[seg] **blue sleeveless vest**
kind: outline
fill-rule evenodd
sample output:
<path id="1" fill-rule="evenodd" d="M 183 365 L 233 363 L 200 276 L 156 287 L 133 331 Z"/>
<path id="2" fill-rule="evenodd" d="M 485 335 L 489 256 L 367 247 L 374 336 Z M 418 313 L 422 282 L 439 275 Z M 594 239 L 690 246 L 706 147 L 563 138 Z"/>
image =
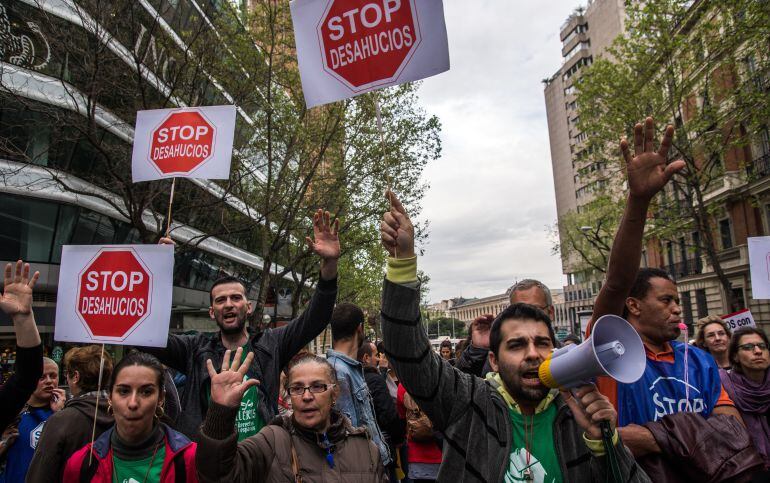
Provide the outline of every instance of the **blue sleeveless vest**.
<path id="1" fill-rule="evenodd" d="M 618 384 L 618 408 L 619 426 L 630 424 L 643 424 L 650 421 L 656 421 L 664 416 L 683 411 L 695 412 L 707 417 L 711 414 L 721 393 L 721 382 L 717 365 L 711 355 L 700 349 L 690 345 L 688 354 L 689 378 L 689 400 L 686 400 L 684 377 L 684 344 L 677 341 L 670 341 L 674 354 L 674 363 L 646 359 L 646 370 L 639 380 L 632 384 Z"/>

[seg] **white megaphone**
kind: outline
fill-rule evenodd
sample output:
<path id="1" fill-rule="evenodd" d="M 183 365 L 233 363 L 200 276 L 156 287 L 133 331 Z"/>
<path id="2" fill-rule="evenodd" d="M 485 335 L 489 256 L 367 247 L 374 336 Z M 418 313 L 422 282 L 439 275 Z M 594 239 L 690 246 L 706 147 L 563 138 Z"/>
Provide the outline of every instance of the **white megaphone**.
<path id="1" fill-rule="evenodd" d="M 555 350 L 539 367 L 539 377 L 544 385 L 551 388 L 573 388 L 587 383 L 596 376 L 606 375 L 622 383 L 633 383 L 642 377 L 646 366 L 646 358 L 644 346 L 636 330 L 623 318 L 613 315 L 604 315 L 593 324 L 591 336 L 579 345 L 572 344 Z"/>

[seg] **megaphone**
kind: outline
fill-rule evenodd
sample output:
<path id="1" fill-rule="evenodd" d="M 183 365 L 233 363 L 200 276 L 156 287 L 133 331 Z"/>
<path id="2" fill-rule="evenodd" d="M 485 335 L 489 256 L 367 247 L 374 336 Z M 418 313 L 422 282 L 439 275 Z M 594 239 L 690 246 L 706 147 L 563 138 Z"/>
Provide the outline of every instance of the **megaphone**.
<path id="1" fill-rule="evenodd" d="M 573 388 L 587 383 L 596 376 L 606 375 L 622 383 L 633 383 L 642 377 L 646 366 L 646 358 L 644 346 L 636 330 L 623 318 L 613 315 L 604 315 L 594 323 L 590 337 L 579 345 L 572 344 L 553 351 L 539 367 L 538 373 L 542 383 L 551 388 Z"/>

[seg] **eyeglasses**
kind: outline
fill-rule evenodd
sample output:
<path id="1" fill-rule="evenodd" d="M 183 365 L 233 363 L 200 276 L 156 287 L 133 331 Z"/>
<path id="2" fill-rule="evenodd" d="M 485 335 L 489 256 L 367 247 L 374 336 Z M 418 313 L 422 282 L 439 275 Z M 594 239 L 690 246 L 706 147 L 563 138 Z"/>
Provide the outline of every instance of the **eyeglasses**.
<path id="1" fill-rule="evenodd" d="M 290 386 L 288 389 L 289 394 L 292 396 L 303 396 L 306 390 L 308 390 L 313 394 L 319 394 L 324 392 L 337 385 L 335 384 L 314 383 L 309 386 Z"/>
<path id="2" fill-rule="evenodd" d="M 762 352 L 763 351 L 768 349 L 768 345 L 766 343 L 762 342 L 763 343 L 750 343 L 742 344 L 738 346 L 740 350 L 745 351 L 753 351 L 755 347 L 759 348 Z"/>

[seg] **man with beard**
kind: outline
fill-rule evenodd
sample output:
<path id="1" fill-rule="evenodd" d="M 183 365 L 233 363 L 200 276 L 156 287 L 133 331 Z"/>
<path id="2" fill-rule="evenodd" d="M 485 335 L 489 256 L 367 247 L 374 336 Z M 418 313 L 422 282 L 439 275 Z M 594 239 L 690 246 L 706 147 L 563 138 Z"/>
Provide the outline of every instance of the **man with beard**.
<path id="1" fill-rule="evenodd" d="M 313 217 L 314 239 L 306 239 L 311 250 L 321 258 L 320 276 L 314 294 L 305 311 L 298 317 L 283 327 L 258 331 L 246 327 L 246 319 L 254 310 L 247 298 L 247 290 L 240 278 L 226 277 L 216 281 L 210 291 L 210 318 L 217 323 L 220 332 L 189 335 L 169 334 L 167 347 L 141 349 L 158 357 L 162 363 L 186 375 L 186 382 L 181 397 L 182 411 L 177 420 L 177 429 L 195 440 L 209 405 L 210 395 L 210 381 L 206 364 L 208 359 L 220 364 L 226 351 L 244 347 L 243 354 L 254 353 L 254 359 L 246 375 L 250 379 L 258 379 L 260 383 L 245 393 L 236 421 L 240 441 L 255 434 L 278 413 L 277 405 L 281 371 L 296 353 L 322 332 L 331 316 L 337 294 L 337 268 L 340 249 L 338 234 L 338 220 L 331 222 L 329 213 L 318 210 Z"/>
<path id="2" fill-rule="evenodd" d="M 351 422 L 354 427 L 366 427 L 379 450 L 384 466 L 389 466 L 393 461 L 384 436 L 378 424 L 373 399 L 366 382 L 362 364 L 357 359 L 359 350 L 363 345 L 365 340 L 363 326 L 365 316 L 360 307 L 350 303 L 341 303 L 334 309 L 330 322 L 332 333 L 332 348 L 328 350 L 326 356 L 336 371 L 340 392 L 335 405 Z"/>
<path id="3" fill-rule="evenodd" d="M 547 389 L 538 379 L 538 367 L 554 348 L 555 338 L 550 319 L 546 313 L 533 305 L 518 303 L 511 305 L 495 318 L 489 331 L 488 356 L 493 371 L 485 380 L 454 368 L 431 350 L 429 340 L 420 320 L 420 293 L 414 244 L 414 228 L 400 201 L 391 193 L 387 194 L 393 206 L 381 222 L 381 238 L 390 255 L 382 299 L 382 326 L 385 351 L 402 384 L 432 422 L 433 429 L 444 433 L 444 453 L 437 481 L 472 481 L 605 482 L 612 468 L 624 482 L 649 481 L 620 441 L 614 429 L 617 414 L 609 401 L 592 385 L 582 386 L 573 393 Z M 600 421 L 608 421 L 613 431 L 611 453 L 607 454 L 601 440 Z"/>

